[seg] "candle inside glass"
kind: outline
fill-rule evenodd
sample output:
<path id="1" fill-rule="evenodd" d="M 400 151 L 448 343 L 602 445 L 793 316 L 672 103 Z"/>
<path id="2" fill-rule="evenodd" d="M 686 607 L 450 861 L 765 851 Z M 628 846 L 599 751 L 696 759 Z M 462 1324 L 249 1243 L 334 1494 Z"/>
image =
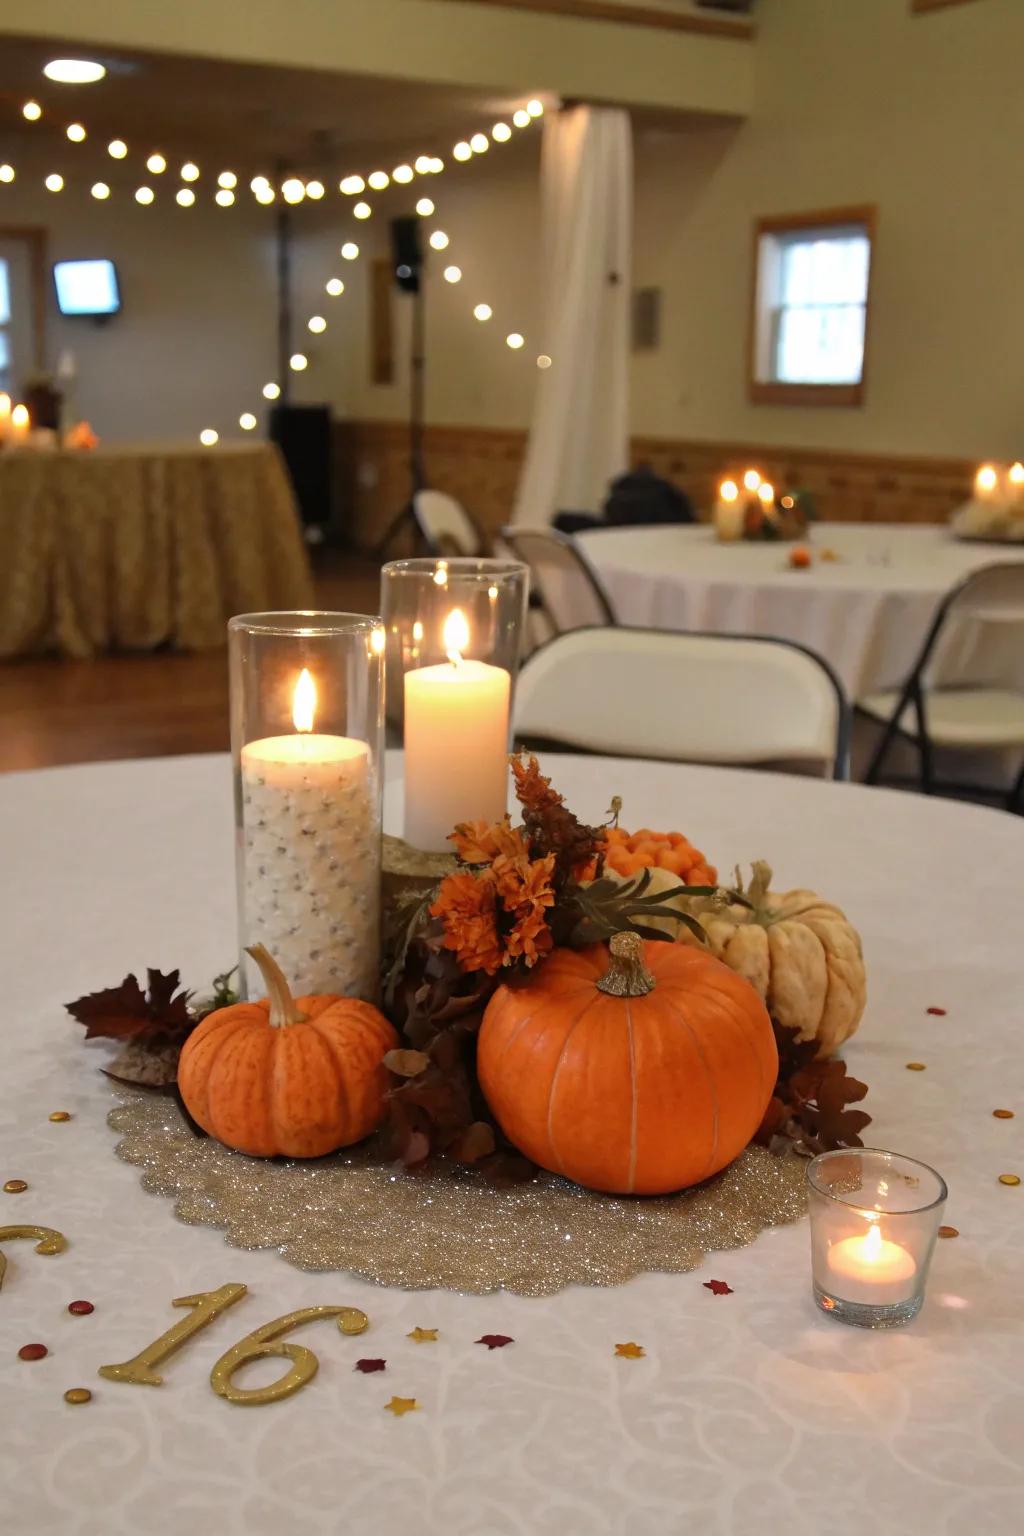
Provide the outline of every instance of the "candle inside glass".
<path id="1" fill-rule="evenodd" d="M 834 1289 L 844 1300 L 875 1305 L 886 1305 L 907 1300 L 914 1294 L 917 1282 L 917 1267 L 911 1254 L 902 1246 L 883 1237 L 879 1225 L 872 1223 L 865 1234 L 847 1237 L 830 1246 L 827 1255 L 827 1265 Z"/>

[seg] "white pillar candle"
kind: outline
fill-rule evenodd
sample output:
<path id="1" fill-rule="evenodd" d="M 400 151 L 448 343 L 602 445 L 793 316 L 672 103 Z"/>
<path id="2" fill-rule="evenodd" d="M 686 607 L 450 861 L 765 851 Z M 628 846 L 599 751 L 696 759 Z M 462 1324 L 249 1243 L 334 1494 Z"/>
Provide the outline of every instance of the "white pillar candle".
<path id="1" fill-rule="evenodd" d="M 404 682 L 405 804 L 405 840 L 423 851 L 451 850 L 448 838 L 457 822 L 480 819 L 491 822 L 501 819 L 507 808 L 508 773 L 507 764 L 511 678 L 507 670 L 462 656 L 470 639 L 465 616 L 456 608 L 444 625 L 444 640 L 449 662 L 407 671 Z"/>
<path id="2" fill-rule="evenodd" d="M 1008 471 L 1007 478 L 1008 496 L 1012 506 L 1019 507 L 1024 506 L 1024 464 L 1018 461 L 1013 464 Z"/>
<path id="3" fill-rule="evenodd" d="M 5 392 L 0 392 L 0 446 L 4 443 L 9 434 L 12 403 L 10 395 Z"/>
<path id="4" fill-rule="evenodd" d="M 11 412 L 8 436 L 12 445 L 24 445 L 28 440 L 31 429 L 31 424 L 28 408 L 22 404 L 16 404 Z"/>
<path id="5" fill-rule="evenodd" d="M 717 538 L 722 541 L 733 541 L 742 537 L 745 514 L 745 502 L 740 499 L 738 488 L 734 480 L 726 480 L 720 485 L 718 499 L 713 510 L 713 521 Z"/>
<path id="6" fill-rule="evenodd" d="M 373 1000 L 377 994 L 379 953 L 379 859 L 381 827 L 366 743 L 343 736 L 314 733 L 315 683 L 304 668 L 295 687 L 293 714 L 296 733 L 255 740 L 241 749 L 241 786 L 245 848 L 242 906 L 245 944 L 263 943 L 281 966 L 296 995 L 335 993 Z M 250 975 L 250 996 L 261 994 L 256 970 Z"/>
<path id="7" fill-rule="evenodd" d="M 883 1238 L 879 1227 L 873 1223 L 866 1233 L 843 1239 L 828 1249 L 827 1264 L 832 1287 L 840 1300 L 871 1305 L 890 1305 L 910 1299 L 916 1293 L 917 1269 L 912 1255 L 900 1245 Z"/>

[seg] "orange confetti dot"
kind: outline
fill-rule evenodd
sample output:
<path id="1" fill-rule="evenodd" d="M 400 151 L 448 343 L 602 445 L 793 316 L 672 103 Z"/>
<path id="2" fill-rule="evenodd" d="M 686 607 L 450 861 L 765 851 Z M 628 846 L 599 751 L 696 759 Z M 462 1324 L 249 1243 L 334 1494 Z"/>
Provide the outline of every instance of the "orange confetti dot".
<path id="1" fill-rule="evenodd" d="M 1014 1112 L 1008 1109 L 996 1108 L 992 1113 L 994 1118 L 1005 1119 L 1010 1119 L 1014 1118 Z"/>
<path id="2" fill-rule="evenodd" d="M 958 1229 L 953 1226 L 943 1225 L 938 1228 L 938 1234 L 939 1238 L 948 1239 L 956 1238 L 960 1235 Z"/>
<path id="3" fill-rule="evenodd" d="M 634 1342 L 627 1342 L 615 1344 L 615 1355 L 622 1358 L 635 1359 L 642 1358 L 646 1355 L 644 1348 Z"/>
<path id="4" fill-rule="evenodd" d="M 926 1070 L 925 1064 L 918 1062 L 910 1062 L 906 1064 L 906 1070 L 918 1072 Z"/>
<path id="5" fill-rule="evenodd" d="M 1020 1185 L 1021 1180 L 1018 1175 L 1009 1173 L 999 1174 L 999 1182 L 1006 1186 L 1015 1187 Z"/>

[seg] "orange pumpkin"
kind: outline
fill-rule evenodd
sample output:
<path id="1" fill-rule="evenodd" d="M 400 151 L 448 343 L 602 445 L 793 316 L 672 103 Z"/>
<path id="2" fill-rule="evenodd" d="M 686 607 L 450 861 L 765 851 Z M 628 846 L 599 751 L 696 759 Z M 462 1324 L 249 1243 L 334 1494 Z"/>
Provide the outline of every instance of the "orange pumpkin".
<path id="1" fill-rule="evenodd" d="M 188 1111 L 203 1129 L 230 1148 L 255 1156 L 316 1157 L 358 1141 L 375 1129 L 382 1117 L 387 1076 L 382 1057 L 399 1042 L 395 1031 L 378 1009 L 365 1002 L 332 994 L 293 999 L 282 971 L 261 944 L 248 950 L 260 967 L 270 997 L 224 1007 L 207 1016 L 186 1041 L 178 1066 L 178 1086 Z"/>
<path id="2" fill-rule="evenodd" d="M 637 874 L 644 868 L 660 868 L 678 876 L 681 883 L 692 885 L 717 885 L 717 872 L 699 849 L 695 848 L 683 834 L 677 832 L 665 833 L 643 829 L 631 834 L 618 827 L 607 828 L 605 848 L 605 869 L 609 873 L 627 877 Z M 596 859 L 584 873 L 583 878 L 593 878 L 596 872 Z"/>
<path id="3" fill-rule="evenodd" d="M 487 1006 L 478 1039 L 477 1076 L 490 1108 L 512 1144 L 539 1165 L 587 1187 L 617 1193 L 658 1194 L 686 1187 L 709 1177 L 737 1157 L 757 1131 L 777 1079 L 777 1053 L 768 1013 L 755 988 L 703 949 L 642 939 L 629 932 L 615 935 L 607 949 L 603 944 L 583 951 L 557 950 L 527 985 L 500 988 Z"/>

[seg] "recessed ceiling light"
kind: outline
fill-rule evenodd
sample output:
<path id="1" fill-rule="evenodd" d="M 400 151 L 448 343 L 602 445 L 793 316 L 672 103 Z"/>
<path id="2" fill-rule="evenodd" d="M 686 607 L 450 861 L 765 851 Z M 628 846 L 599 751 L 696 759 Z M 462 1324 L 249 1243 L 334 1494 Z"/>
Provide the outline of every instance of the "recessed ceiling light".
<path id="1" fill-rule="evenodd" d="M 103 79 L 107 73 L 106 66 L 97 61 L 69 58 L 50 60 L 43 68 L 44 75 L 50 80 L 61 83 L 78 84 L 94 83 Z"/>

